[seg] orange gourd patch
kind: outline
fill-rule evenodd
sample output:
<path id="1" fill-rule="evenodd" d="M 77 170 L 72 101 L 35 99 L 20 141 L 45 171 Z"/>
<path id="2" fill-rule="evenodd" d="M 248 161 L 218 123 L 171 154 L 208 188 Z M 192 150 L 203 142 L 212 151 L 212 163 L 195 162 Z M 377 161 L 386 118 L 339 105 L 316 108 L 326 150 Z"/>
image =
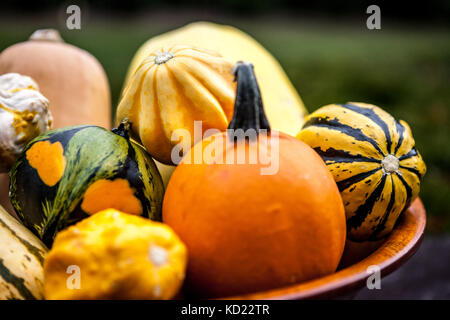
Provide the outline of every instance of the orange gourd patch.
<path id="1" fill-rule="evenodd" d="M 104 179 L 98 180 L 88 187 L 84 195 L 83 201 L 81 205 L 82 210 L 89 214 L 94 214 L 98 212 L 109 208 L 113 208 L 130 214 L 141 215 L 143 211 L 141 203 L 134 195 L 134 191 L 130 186 L 128 180 L 117 178 L 119 179 L 111 180 Z"/>
<path id="2" fill-rule="evenodd" d="M 32 145 L 30 149 L 26 153 L 26 157 L 31 167 L 37 170 L 37 172 L 41 180 L 47 185 L 51 187 L 57 184 L 63 175 L 66 164 L 63 147 L 60 142 L 51 143 L 50 141 L 39 141 Z"/>

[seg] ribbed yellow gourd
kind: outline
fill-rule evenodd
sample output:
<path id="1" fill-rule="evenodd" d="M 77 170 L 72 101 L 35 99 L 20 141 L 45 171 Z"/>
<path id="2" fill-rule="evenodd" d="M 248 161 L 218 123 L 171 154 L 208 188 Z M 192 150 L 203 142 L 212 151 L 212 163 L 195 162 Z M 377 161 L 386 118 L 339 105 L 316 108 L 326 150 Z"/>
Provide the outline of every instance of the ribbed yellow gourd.
<path id="1" fill-rule="evenodd" d="M 426 166 L 421 156 L 415 147 L 415 142 L 408 124 L 402 120 L 398 121 L 385 111 L 374 105 L 350 102 L 342 105 L 335 104 L 324 106 L 308 116 L 302 129 L 297 137 L 315 149 L 326 163 L 334 177 L 342 196 L 346 212 L 347 219 L 348 239 L 355 241 L 377 240 L 387 235 L 392 230 L 399 215 L 407 209 L 412 201 L 419 195 L 420 182 L 426 171 Z"/>
<path id="2" fill-rule="evenodd" d="M 151 155 L 159 161 L 168 164 L 173 164 L 171 155 L 173 147 L 179 143 L 184 130 L 189 133 L 189 141 L 180 141 L 186 144 L 186 152 L 194 142 L 202 137 L 203 132 L 209 129 L 225 130 L 233 114 L 235 90 L 232 72 L 232 63 L 217 53 L 202 49 L 185 46 L 171 46 L 161 48 L 147 56 L 130 80 L 125 90 L 117 110 L 117 120 L 121 121 L 126 118 L 131 121 L 133 137 L 140 141 Z M 201 133 L 195 138 L 195 121 L 201 121 L 201 126 L 196 131 Z"/>
<path id="3" fill-rule="evenodd" d="M 258 42 L 247 34 L 231 26 L 219 25 L 207 22 L 195 22 L 181 28 L 155 37 L 149 40 L 138 50 L 131 63 L 128 72 L 127 79 L 131 78 L 137 68 L 148 55 L 162 47 L 177 45 L 187 45 L 212 50 L 231 60 L 233 64 L 239 61 L 250 61 L 255 67 L 255 72 L 261 91 L 265 107 L 265 112 L 272 128 L 291 135 L 296 135 L 300 129 L 303 122 L 303 117 L 307 112 L 301 99 L 277 60 Z"/>

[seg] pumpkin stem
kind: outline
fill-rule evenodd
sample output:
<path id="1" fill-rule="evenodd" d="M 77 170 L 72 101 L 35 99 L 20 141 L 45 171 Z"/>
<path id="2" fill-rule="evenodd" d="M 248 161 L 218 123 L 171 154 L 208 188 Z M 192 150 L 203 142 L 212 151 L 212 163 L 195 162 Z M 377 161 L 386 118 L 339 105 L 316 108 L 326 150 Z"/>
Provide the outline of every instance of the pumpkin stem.
<path id="1" fill-rule="evenodd" d="M 132 123 L 127 119 L 129 118 L 124 118 L 117 128 L 113 128 L 111 131 L 116 134 L 126 139 L 129 139 L 129 132 L 131 128 Z"/>
<path id="2" fill-rule="evenodd" d="M 175 57 L 174 56 L 171 52 L 167 52 L 163 51 L 157 54 L 154 60 L 154 63 L 159 65 L 165 63 L 171 59 Z"/>
<path id="3" fill-rule="evenodd" d="M 54 29 L 39 29 L 35 31 L 34 31 L 32 35 L 30 36 L 29 40 L 45 41 L 54 42 L 64 42 L 58 30 Z"/>
<path id="4" fill-rule="evenodd" d="M 237 84 L 237 88 L 235 101 L 233 118 L 229 124 L 228 129 L 234 129 L 232 130 L 242 129 L 246 131 L 249 129 L 254 129 L 258 135 L 261 130 L 265 130 L 270 131 L 270 125 L 266 117 L 264 110 L 259 87 L 255 76 L 253 64 L 246 62 L 238 61 L 231 72 L 234 74 Z M 235 136 L 229 136 L 234 140 Z"/>

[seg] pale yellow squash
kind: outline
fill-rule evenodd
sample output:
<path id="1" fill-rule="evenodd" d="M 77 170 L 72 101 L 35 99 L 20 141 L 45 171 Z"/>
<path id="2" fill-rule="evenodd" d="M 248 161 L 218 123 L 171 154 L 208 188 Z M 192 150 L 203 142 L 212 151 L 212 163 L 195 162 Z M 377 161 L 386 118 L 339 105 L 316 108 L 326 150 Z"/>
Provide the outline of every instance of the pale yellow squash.
<path id="1" fill-rule="evenodd" d="M 232 72 L 232 63 L 217 53 L 207 50 L 186 46 L 163 47 L 147 56 L 142 62 L 138 70 L 134 73 L 125 90 L 117 110 L 117 121 L 121 121 L 127 118 L 132 124 L 131 129 L 133 137 L 140 141 L 150 154 L 157 160 L 166 164 L 176 163 L 172 156 L 173 148 L 181 142 L 184 143 L 186 153 L 193 144 L 201 138 L 203 133 L 210 129 L 226 130 L 233 113 L 235 90 Z"/>

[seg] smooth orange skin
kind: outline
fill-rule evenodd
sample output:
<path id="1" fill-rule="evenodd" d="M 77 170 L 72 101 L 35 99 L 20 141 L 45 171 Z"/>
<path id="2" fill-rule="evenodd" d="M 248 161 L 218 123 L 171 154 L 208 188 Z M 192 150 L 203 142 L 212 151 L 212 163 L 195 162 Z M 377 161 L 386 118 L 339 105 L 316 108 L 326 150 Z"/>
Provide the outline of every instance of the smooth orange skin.
<path id="1" fill-rule="evenodd" d="M 125 211 L 129 214 L 138 215 L 142 215 L 142 206 L 140 200 L 134 195 L 135 191 L 129 184 L 128 180 L 120 178 L 113 179 L 115 180 L 104 179 L 100 179 L 91 184 L 86 190 L 81 205 L 83 211 L 91 215 L 103 210 L 106 208 L 117 208 L 117 210 L 125 212 Z"/>
<path id="2" fill-rule="evenodd" d="M 58 183 L 62 177 L 65 169 L 66 161 L 64 154 L 64 149 L 62 145 L 59 141 L 52 143 L 49 141 L 38 141 L 31 146 L 26 152 L 26 157 L 31 167 L 37 170 L 37 172 L 41 180 L 48 186 L 52 187 Z"/>
<path id="3" fill-rule="evenodd" d="M 279 144 L 279 171 L 273 175 L 260 175 L 260 168 L 268 166 L 260 164 L 186 164 L 184 160 L 191 158 L 191 153 L 201 151 L 215 139 L 227 139 L 223 132 L 197 143 L 175 170 L 166 190 L 163 206 L 163 221 L 173 228 L 188 248 L 189 256 L 186 287 L 188 291 L 203 297 L 221 297 L 270 289 L 304 281 L 332 273 L 336 270 L 344 249 L 346 234 L 345 212 L 338 189 L 324 162 L 310 147 L 290 136 L 280 133 Z M 233 148 L 257 148 L 258 142 L 240 143 Z"/>

